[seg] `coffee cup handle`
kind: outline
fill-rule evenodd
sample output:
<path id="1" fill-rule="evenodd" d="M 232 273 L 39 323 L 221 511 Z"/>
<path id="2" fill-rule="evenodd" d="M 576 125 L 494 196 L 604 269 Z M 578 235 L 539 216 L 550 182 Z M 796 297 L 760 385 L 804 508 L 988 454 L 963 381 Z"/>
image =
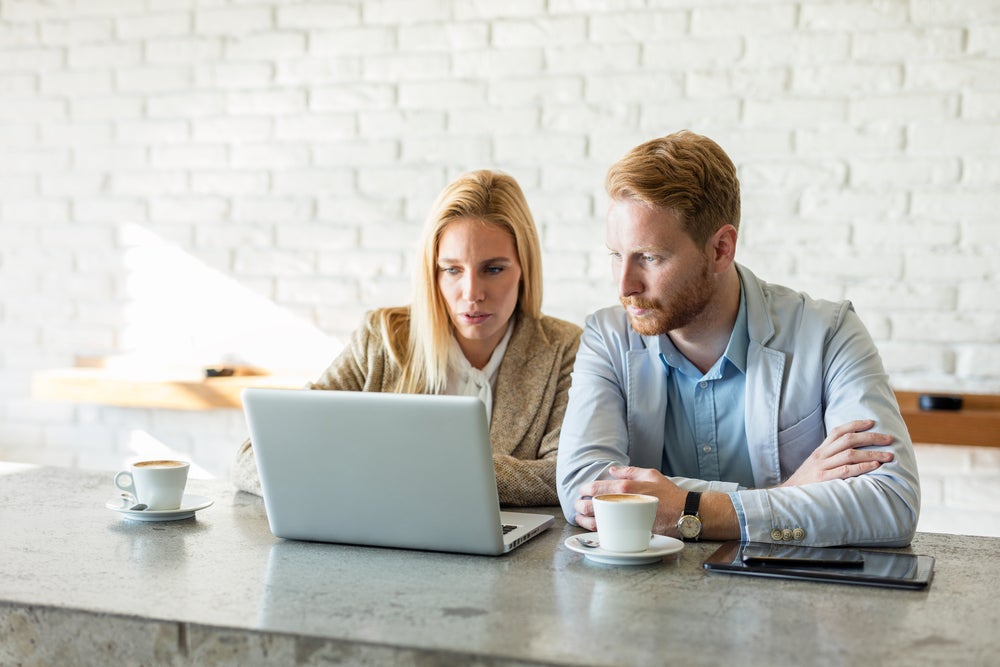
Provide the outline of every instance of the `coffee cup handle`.
<path id="1" fill-rule="evenodd" d="M 137 498 L 133 477 L 130 471 L 121 471 L 115 474 L 114 481 L 115 486 L 121 490 L 131 494 L 133 498 Z M 127 477 L 127 485 L 123 480 Z"/>

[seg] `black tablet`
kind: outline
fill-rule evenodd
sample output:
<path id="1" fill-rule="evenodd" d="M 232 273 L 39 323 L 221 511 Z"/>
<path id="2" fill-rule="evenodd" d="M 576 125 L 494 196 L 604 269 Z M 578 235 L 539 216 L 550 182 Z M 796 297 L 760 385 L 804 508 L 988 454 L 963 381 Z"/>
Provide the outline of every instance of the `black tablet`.
<path id="1" fill-rule="evenodd" d="M 788 559 L 780 559 L 780 551 L 773 550 L 770 545 L 734 541 L 725 543 L 704 562 L 705 570 L 755 576 L 910 589 L 922 589 L 929 585 L 933 573 L 934 557 L 925 555 L 858 549 L 849 549 L 849 563 L 841 566 L 833 562 L 839 553 L 823 547 L 796 547 Z M 759 558 L 760 553 L 776 553 L 777 557 Z"/>

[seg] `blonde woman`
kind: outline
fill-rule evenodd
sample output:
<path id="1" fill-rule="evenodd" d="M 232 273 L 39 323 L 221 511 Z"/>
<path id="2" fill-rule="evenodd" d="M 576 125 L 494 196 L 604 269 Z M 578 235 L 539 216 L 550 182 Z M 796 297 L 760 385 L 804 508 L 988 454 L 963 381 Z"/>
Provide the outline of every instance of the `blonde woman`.
<path id="1" fill-rule="evenodd" d="M 466 395 L 478 396 L 486 405 L 500 502 L 508 506 L 557 505 L 555 474 L 557 449 L 581 328 L 573 324 L 541 314 L 542 282 L 540 246 L 534 221 L 520 187 L 512 176 L 484 169 L 463 175 L 446 187 L 436 201 L 424 227 L 411 305 L 371 311 L 337 359 L 327 369 L 311 389 Z M 233 478 L 239 489 L 260 494 L 260 486 L 249 440 L 239 449 Z"/>

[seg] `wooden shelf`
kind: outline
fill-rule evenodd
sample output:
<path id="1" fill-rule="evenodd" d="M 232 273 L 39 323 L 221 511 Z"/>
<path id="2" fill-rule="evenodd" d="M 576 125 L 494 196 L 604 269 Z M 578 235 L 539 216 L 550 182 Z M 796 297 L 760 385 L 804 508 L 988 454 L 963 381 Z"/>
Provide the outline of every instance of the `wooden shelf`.
<path id="1" fill-rule="evenodd" d="M 264 375 L 236 375 L 228 377 L 201 378 L 189 376 L 165 376 L 118 372 L 97 368 L 68 368 L 35 373 L 32 383 L 32 396 L 38 399 L 132 407 L 190 410 L 202 410 L 226 408 L 241 408 L 240 392 L 247 387 L 301 388 L 307 385 L 307 379 Z"/>
<path id="2" fill-rule="evenodd" d="M 919 409 L 919 397 L 923 394 L 937 394 L 942 392 L 897 391 L 896 395 L 913 443 L 968 445 L 973 446 L 1000 447 L 1000 395 L 990 394 L 947 394 L 962 397 L 963 405 L 962 410 L 952 411 L 939 410 L 927 411 Z"/>
<path id="3" fill-rule="evenodd" d="M 244 387 L 300 388 L 307 385 L 308 379 L 267 375 L 236 375 L 229 377 L 202 378 L 189 376 L 169 377 L 118 372 L 100 368 L 69 368 L 40 372 L 33 377 L 32 393 L 34 398 L 131 407 L 197 410 L 228 408 L 241 408 L 240 393 Z M 912 440 L 916 443 L 1000 447 L 1000 395 L 980 394 L 959 394 L 963 399 L 963 409 L 956 411 L 925 411 L 918 408 L 920 394 L 936 392 L 896 391 L 896 396 Z"/>

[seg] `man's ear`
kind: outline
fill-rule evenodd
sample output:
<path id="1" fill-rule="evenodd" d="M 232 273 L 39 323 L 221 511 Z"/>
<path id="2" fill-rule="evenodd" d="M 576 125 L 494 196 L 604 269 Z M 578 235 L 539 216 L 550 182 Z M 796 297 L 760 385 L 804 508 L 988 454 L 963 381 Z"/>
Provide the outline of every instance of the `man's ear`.
<path id="1" fill-rule="evenodd" d="M 712 235 L 706 244 L 706 255 L 713 264 L 716 272 L 720 273 L 729 267 L 734 261 L 738 235 L 737 229 L 731 223 L 723 226 Z"/>

